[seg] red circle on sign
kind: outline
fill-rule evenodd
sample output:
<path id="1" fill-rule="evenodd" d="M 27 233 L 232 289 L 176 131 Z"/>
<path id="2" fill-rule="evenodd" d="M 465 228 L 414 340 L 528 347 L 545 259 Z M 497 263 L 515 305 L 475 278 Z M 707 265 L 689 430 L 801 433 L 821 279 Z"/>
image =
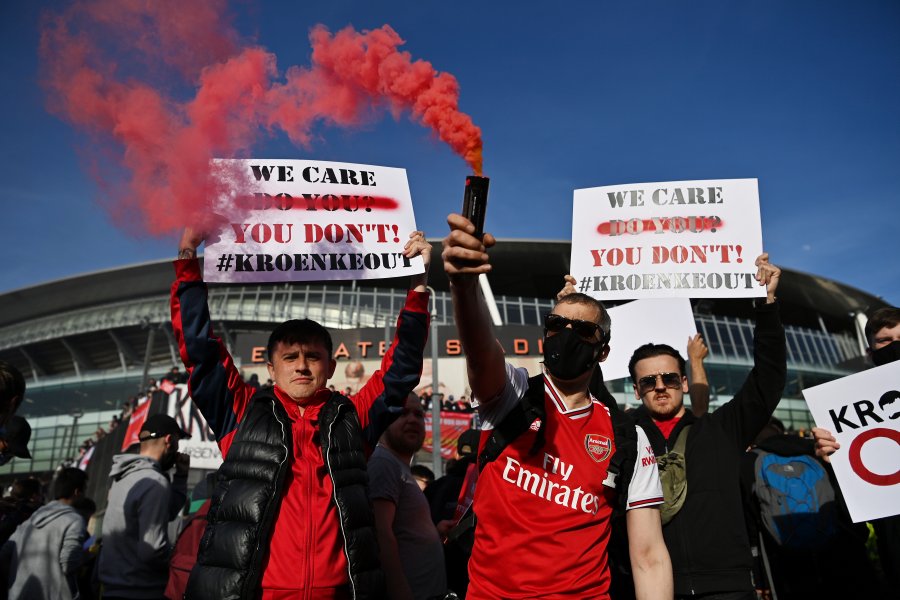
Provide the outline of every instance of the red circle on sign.
<path id="1" fill-rule="evenodd" d="M 849 462 L 854 472 L 864 481 L 873 485 L 882 486 L 888 486 L 900 483 L 900 470 L 890 475 L 882 475 L 874 473 L 867 468 L 863 463 L 861 457 L 861 451 L 864 444 L 873 439 L 879 437 L 884 437 L 893 440 L 900 445 L 900 431 L 884 428 L 875 428 L 864 432 L 857 436 L 851 444 L 849 451 Z"/>

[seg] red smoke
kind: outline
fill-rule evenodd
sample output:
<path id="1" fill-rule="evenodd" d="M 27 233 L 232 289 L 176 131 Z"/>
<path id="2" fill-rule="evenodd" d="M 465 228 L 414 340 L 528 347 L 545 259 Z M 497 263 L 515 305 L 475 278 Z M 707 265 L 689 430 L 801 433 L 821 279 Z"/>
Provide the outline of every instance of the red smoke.
<path id="1" fill-rule="evenodd" d="M 274 54 L 256 46 L 239 47 L 237 34 L 228 21 L 225 1 L 185 2 L 133 0 L 86 0 L 72 4 L 61 14 L 45 14 L 41 40 L 42 79 L 51 112 L 92 134 L 98 142 L 113 141 L 116 169 L 97 156 L 103 148 L 92 148 L 90 159 L 104 189 L 116 189 L 111 207 L 117 217 L 139 212 L 149 233 L 160 234 L 191 224 L 200 227 L 209 216 L 208 204 L 220 191 L 208 176 L 210 158 L 249 157 L 261 133 L 283 131 L 297 145 L 308 146 L 313 138 L 312 128 L 320 123 L 348 127 L 362 124 L 374 106 L 385 106 L 396 116 L 408 110 L 415 120 L 427 126 L 480 174 L 482 146 L 480 129 L 458 107 L 459 91 L 457 79 L 398 49 L 404 42 L 390 26 L 359 34 L 350 27 L 333 34 L 320 25 L 311 30 L 312 58 L 310 67 L 290 67 L 280 82 Z M 172 85 L 172 71 L 182 78 Z"/>

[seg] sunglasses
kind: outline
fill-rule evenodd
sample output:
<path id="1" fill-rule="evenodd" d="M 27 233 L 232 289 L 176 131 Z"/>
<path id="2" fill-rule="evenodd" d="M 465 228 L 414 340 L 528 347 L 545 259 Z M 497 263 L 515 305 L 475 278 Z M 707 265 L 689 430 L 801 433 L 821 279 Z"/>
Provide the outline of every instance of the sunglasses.
<path id="1" fill-rule="evenodd" d="M 586 340 L 595 341 L 598 330 L 600 330 L 600 326 L 594 322 L 575 319 L 570 319 L 554 313 L 547 313 L 544 318 L 544 327 L 547 332 L 558 333 L 570 325 L 575 333 L 580 337 Z M 601 330 L 601 339 L 605 339 Z"/>
<path id="2" fill-rule="evenodd" d="M 664 387 L 672 389 L 679 389 L 682 385 L 682 376 L 680 373 L 668 372 L 643 377 L 638 380 L 638 391 L 642 396 L 652 390 L 656 389 L 657 378 L 661 378 Z"/>

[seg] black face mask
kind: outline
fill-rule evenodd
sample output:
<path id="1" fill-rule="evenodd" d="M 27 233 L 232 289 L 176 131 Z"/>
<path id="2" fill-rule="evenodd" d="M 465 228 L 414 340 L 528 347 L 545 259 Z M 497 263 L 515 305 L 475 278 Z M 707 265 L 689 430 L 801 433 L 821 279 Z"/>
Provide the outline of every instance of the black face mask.
<path id="1" fill-rule="evenodd" d="M 566 328 L 551 336 L 545 336 L 543 343 L 544 364 L 553 376 L 563 381 L 574 380 L 595 366 L 604 345 L 602 341 L 592 343 L 580 338 L 571 328 Z"/>
<path id="2" fill-rule="evenodd" d="M 891 342 L 891 343 L 876 350 L 872 350 L 871 354 L 872 360 L 876 366 L 881 366 L 896 361 L 900 360 L 900 340 Z"/>

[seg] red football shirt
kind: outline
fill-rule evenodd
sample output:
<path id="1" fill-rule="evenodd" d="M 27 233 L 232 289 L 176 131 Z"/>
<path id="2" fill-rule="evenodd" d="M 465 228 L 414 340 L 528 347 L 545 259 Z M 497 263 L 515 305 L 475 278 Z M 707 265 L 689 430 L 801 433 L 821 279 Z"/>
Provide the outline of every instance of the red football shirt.
<path id="1" fill-rule="evenodd" d="M 467 597 L 477 600 L 483 598 L 607 598 L 610 580 L 606 551 L 610 534 L 611 503 L 614 492 L 603 484 L 610 458 L 615 451 L 614 436 L 608 409 L 595 399 L 587 406 L 569 411 L 549 379 L 545 377 L 545 401 L 546 405 L 545 444 L 537 453 L 531 453 L 536 434 L 535 427 L 521 435 L 494 461 L 488 464 L 480 475 L 475 493 L 474 508 L 478 520 L 473 551 L 469 564 L 470 584 Z M 638 429 L 638 455 L 629 491 L 628 508 L 646 507 L 662 503 L 662 494 L 652 450 L 642 430 Z M 485 429 L 490 430 L 522 396 L 527 388 L 527 372 L 507 365 L 507 385 L 500 397 L 481 410 Z"/>

